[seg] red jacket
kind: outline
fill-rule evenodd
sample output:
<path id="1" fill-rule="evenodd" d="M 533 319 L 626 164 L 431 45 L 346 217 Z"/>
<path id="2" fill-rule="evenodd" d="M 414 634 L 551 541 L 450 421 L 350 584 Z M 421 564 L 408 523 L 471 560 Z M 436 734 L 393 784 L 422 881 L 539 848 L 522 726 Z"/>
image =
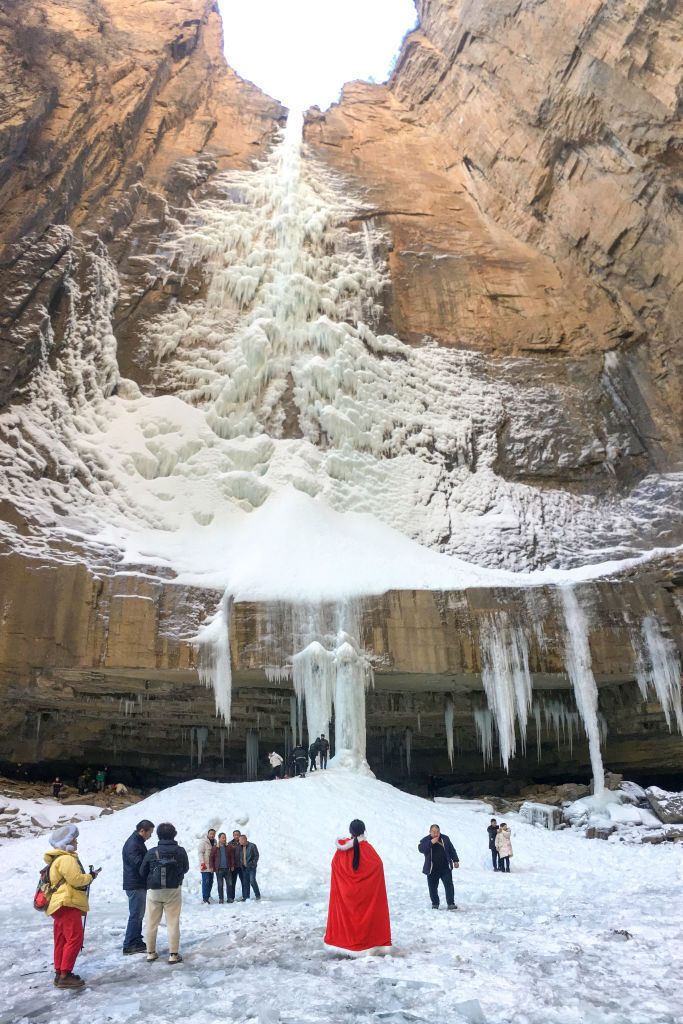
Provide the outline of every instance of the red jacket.
<path id="1" fill-rule="evenodd" d="M 218 843 L 211 848 L 208 867 L 210 871 L 215 872 L 219 870 L 220 866 L 220 846 Z M 235 847 L 228 843 L 224 848 L 226 850 L 228 870 L 234 870 L 238 867 Z"/>

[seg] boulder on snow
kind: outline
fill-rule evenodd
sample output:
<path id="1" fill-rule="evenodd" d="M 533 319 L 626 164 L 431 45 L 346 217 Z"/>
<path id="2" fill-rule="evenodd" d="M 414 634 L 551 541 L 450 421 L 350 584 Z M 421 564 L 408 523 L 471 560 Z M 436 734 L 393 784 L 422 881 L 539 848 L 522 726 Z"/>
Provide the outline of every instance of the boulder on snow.
<path id="1" fill-rule="evenodd" d="M 653 835 L 644 836 L 642 842 L 646 844 L 660 844 L 668 842 L 683 842 L 683 829 L 679 829 L 671 828 Z"/>
<path id="2" fill-rule="evenodd" d="M 624 796 L 622 798 L 624 802 L 640 806 L 647 804 L 647 795 L 645 789 L 633 782 L 629 781 L 623 781 L 617 790 Z"/>
<path id="3" fill-rule="evenodd" d="M 683 792 L 676 793 L 663 790 L 653 786 L 646 790 L 647 799 L 652 809 L 662 823 L 666 824 L 683 824 Z"/>
<path id="4" fill-rule="evenodd" d="M 620 788 L 624 780 L 624 776 L 621 774 L 613 773 L 609 771 L 606 771 L 604 777 L 605 788 L 614 791 Z"/>
<path id="5" fill-rule="evenodd" d="M 530 802 L 524 802 L 519 811 L 519 815 L 521 819 L 533 825 L 537 825 L 550 830 L 554 830 L 559 827 L 563 820 L 563 815 L 562 810 L 558 807 L 546 804 Z"/>
<path id="6" fill-rule="evenodd" d="M 45 816 L 37 813 L 30 816 L 31 825 L 41 829 L 53 828 L 53 822 Z"/>
<path id="7" fill-rule="evenodd" d="M 600 839 L 607 840 L 609 836 L 617 830 L 615 825 L 610 826 L 592 826 L 586 829 L 585 837 L 591 839 Z"/>

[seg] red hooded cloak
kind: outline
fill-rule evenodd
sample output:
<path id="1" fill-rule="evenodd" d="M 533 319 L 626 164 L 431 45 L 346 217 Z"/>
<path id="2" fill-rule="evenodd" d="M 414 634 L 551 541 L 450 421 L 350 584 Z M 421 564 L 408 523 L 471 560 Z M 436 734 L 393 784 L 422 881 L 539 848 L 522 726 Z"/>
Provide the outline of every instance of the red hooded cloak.
<path id="1" fill-rule="evenodd" d="M 332 861 L 330 894 L 327 927 L 324 941 L 326 946 L 359 955 L 375 951 L 386 952 L 391 945 L 390 920 L 382 860 L 373 847 L 363 837 L 359 837 L 360 847 L 360 862 L 357 870 L 353 871 L 353 839 L 337 840 L 337 850 Z"/>

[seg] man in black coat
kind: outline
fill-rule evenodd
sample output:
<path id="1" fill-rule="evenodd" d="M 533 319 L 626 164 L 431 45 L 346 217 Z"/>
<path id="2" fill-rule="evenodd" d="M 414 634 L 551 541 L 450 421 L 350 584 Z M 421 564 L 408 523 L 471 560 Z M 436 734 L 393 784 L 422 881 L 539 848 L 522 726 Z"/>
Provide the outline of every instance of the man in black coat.
<path id="1" fill-rule="evenodd" d="M 129 910 L 129 918 L 123 944 L 123 955 L 147 952 L 142 936 L 142 922 L 145 914 L 146 898 L 146 885 L 140 874 L 140 868 L 147 852 L 146 842 L 152 835 L 154 824 L 146 818 L 136 825 L 136 830 L 126 841 L 122 849 L 123 871 L 123 888 L 128 898 Z"/>
<path id="2" fill-rule="evenodd" d="M 441 832 L 438 825 L 432 824 L 428 835 L 422 839 L 418 845 L 418 850 L 425 858 L 423 869 L 423 873 L 427 875 L 428 887 L 433 910 L 439 908 L 439 896 L 438 889 L 439 881 L 443 881 L 447 903 L 449 910 L 456 910 L 458 906 L 454 902 L 454 889 L 452 877 L 452 868 L 459 868 L 459 861 L 457 853 L 449 837 Z"/>
<path id="3" fill-rule="evenodd" d="M 310 768 L 311 772 L 317 770 L 317 759 L 320 749 L 319 743 L 319 739 L 316 738 L 311 744 L 309 748 Z"/>
<path id="4" fill-rule="evenodd" d="M 330 745 L 329 741 L 324 734 L 321 734 L 318 740 L 319 754 L 319 761 L 321 769 L 327 769 L 328 755 Z"/>
<path id="5" fill-rule="evenodd" d="M 497 821 L 493 817 L 490 824 L 487 828 L 489 847 L 492 856 L 493 870 L 498 872 L 499 868 L 499 857 L 495 842 L 498 831 Z"/>

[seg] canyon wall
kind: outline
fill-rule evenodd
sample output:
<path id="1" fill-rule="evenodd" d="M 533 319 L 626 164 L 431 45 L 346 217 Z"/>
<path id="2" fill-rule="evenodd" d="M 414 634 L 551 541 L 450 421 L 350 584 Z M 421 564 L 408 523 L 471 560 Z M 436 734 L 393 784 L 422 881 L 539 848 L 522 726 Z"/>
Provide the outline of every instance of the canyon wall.
<path id="1" fill-rule="evenodd" d="M 409 343 L 474 349 L 483 381 L 506 380 L 515 396 L 500 423 L 496 472 L 507 480 L 611 496 L 655 470 L 670 470 L 680 455 L 680 152 L 678 138 L 681 27 L 679 4 L 665 2 L 419 0 L 420 28 L 407 37 L 387 86 L 352 83 L 328 112 L 307 112 L 307 154 L 335 172 L 364 202 L 350 226 L 359 232 L 368 220 L 383 230 L 389 274 L 383 326 Z M 142 342 L 148 322 L 171 302 L 196 294 L 201 282 L 169 273 L 158 250 L 182 209 L 209 190 L 214 173 L 248 166 L 268 150 L 286 111 L 224 64 L 219 14 L 213 0 L 66 0 L 6 1 L 0 12 L 0 51 L 8 100 L 0 117 L 0 202 L 3 212 L 0 264 L 0 406 L 25 401 L 24 387 L 41 358 L 60 351 L 69 294 L 95 303 L 91 254 L 107 249 L 121 281 L 112 319 L 121 374 L 151 389 L 149 357 Z M 149 566 L 79 565 L 76 549 L 31 560 L 4 547 L 0 560 L 0 768 L 32 763 L 63 772 L 102 760 L 139 780 L 244 776 L 247 735 L 257 729 L 263 751 L 291 742 L 291 683 L 279 673 L 293 652 L 295 609 L 238 603 L 233 610 L 231 637 L 235 692 L 230 730 L 214 714 L 214 695 L 199 685 L 192 638 L 219 598 L 217 593 L 180 587 Z M 530 629 L 539 622 L 547 644 L 531 639 L 531 669 L 537 695 L 555 716 L 568 697 L 561 624 L 553 598 L 539 590 L 535 612 L 524 595 L 481 590 L 464 593 L 397 592 L 359 602 L 360 640 L 374 659 L 375 687 L 368 695 L 368 752 L 371 765 L 385 777 L 409 784 L 408 742 L 414 776 L 450 775 L 443 701 L 453 699 L 457 779 L 503 774 L 497 763 L 484 769 L 472 713 L 483 706 L 479 622 L 500 610 Z M 654 613 L 670 641 L 683 650 L 679 608 L 682 577 L 670 558 L 581 592 L 592 612 L 589 640 L 607 734 L 605 763 L 616 770 L 675 778 L 682 768 L 683 740 L 668 726 L 660 705 L 637 689 L 632 631 Z M 589 755 L 582 731 L 556 739 L 552 725 L 530 725 L 528 748 L 510 763 L 513 778 L 587 776 Z M 25 527 L 8 501 L 0 514 L 21 532 Z"/>
<path id="2" fill-rule="evenodd" d="M 352 82 L 329 112 L 310 111 L 307 138 L 320 158 L 355 179 L 367 195 L 369 209 L 392 233 L 390 315 L 401 336 L 431 335 L 443 344 L 465 345 L 499 356 L 524 353 L 542 354 L 545 367 L 569 366 L 575 380 L 597 382 L 605 370 L 651 464 L 666 467 L 680 461 L 681 315 L 680 253 L 682 249 L 680 107 L 682 19 L 680 4 L 641 0 L 617 4 L 596 0 L 495 0 L 418 0 L 419 28 L 407 36 L 387 87 Z"/>

